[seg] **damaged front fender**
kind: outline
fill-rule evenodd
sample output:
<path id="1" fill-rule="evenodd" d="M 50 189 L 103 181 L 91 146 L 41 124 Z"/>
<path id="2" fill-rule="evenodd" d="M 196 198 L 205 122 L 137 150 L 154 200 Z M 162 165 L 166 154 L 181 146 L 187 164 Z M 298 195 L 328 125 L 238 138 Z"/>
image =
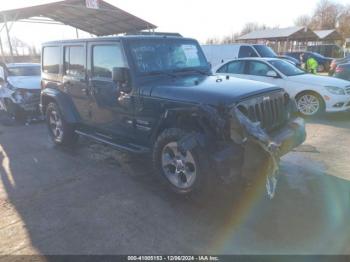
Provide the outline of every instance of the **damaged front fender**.
<path id="1" fill-rule="evenodd" d="M 242 177 L 247 181 L 265 181 L 266 185 L 266 190 L 268 198 L 272 199 L 275 194 L 279 169 L 280 157 L 302 143 L 306 137 L 304 124 L 303 120 L 299 118 L 290 120 L 281 128 L 273 133 L 267 133 L 261 126 L 259 122 L 253 122 L 235 106 L 229 109 L 225 108 L 219 109 L 206 105 L 198 105 L 200 106 L 189 108 L 180 108 L 168 110 L 165 116 L 188 116 L 198 121 L 201 130 L 192 131 L 179 142 L 179 147 L 181 151 L 185 152 L 199 147 L 209 154 L 214 163 L 220 177 L 225 181 L 234 180 L 235 177 Z"/>
<path id="2" fill-rule="evenodd" d="M 305 125 L 304 120 L 300 118 L 293 119 L 286 123 L 285 126 L 274 133 L 268 134 L 261 126 L 259 122 L 253 122 L 236 107 L 234 107 L 231 111 L 233 122 L 238 128 L 232 128 L 231 133 L 232 137 L 236 142 L 244 144 L 245 150 L 245 154 L 242 175 L 251 178 L 252 162 L 258 162 L 256 171 L 253 176 L 259 175 L 266 177 L 266 191 L 268 198 L 272 199 L 275 194 L 277 183 L 277 179 L 279 172 L 279 167 L 280 157 L 304 142 L 306 138 Z"/>

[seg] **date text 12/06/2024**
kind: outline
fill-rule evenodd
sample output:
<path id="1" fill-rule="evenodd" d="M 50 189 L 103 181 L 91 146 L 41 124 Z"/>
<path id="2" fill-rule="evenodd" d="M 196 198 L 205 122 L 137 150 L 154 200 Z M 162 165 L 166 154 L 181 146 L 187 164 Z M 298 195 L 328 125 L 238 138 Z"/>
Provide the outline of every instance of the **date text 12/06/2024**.
<path id="1" fill-rule="evenodd" d="M 129 256 L 127 257 L 127 261 L 220 261 L 219 257 L 215 256 L 208 256 L 205 255 L 201 256 Z"/>

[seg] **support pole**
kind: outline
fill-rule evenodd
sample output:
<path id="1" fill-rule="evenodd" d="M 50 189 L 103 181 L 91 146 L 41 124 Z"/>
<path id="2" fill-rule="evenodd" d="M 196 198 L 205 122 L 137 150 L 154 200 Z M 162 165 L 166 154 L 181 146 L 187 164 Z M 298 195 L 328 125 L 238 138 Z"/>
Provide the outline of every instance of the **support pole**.
<path id="1" fill-rule="evenodd" d="M 3 63 L 6 63 L 4 51 L 2 42 L 1 33 L 0 34 L 0 47 L 1 55 L 1 59 Z"/>
<path id="2" fill-rule="evenodd" d="M 77 27 L 76 30 L 76 38 L 79 39 L 79 33 Z"/>
<path id="3" fill-rule="evenodd" d="M 5 25 L 6 32 L 9 46 L 10 52 L 11 62 L 13 62 L 13 52 L 10 36 L 9 29 L 7 23 L 6 16 L 4 15 L 3 17 Z"/>

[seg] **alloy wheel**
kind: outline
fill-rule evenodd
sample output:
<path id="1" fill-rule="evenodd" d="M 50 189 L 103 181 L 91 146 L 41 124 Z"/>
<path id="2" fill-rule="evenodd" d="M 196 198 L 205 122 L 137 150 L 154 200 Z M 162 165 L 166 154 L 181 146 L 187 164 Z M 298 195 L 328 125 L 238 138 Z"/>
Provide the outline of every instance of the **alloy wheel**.
<path id="1" fill-rule="evenodd" d="M 298 99 L 297 104 L 299 111 L 303 114 L 309 116 L 315 115 L 319 110 L 321 105 L 319 99 L 315 96 L 311 94 L 305 94 Z"/>
<path id="2" fill-rule="evenodd" d="M 162 167 L 164 174 L 170 183 L 177 188 L 185 190 L 190 188 L 194 183 L 196 179 L 197 173 L 197 168 L 196 163 L 192 154 L 190 151 L 184 153 L 179 151 L 177 142 L 170 142 L 163 148 L 161 156 L 161 161 Z"/>
<path id="3" fill-rule="evenodd" d="M 49 119 L 49 124 L 51 132 L 53 135 L 56 141 L 62 141 L 63 137 L 63 128 L 62 121 L 57 111 L 53 110 L 50 112 Z"/>

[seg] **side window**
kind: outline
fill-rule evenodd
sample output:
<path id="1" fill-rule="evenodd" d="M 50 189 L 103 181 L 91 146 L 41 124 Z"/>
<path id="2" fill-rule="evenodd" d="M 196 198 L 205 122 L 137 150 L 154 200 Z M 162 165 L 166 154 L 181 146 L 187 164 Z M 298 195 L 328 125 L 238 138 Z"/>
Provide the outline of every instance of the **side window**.
<path id="1" fill-rule="evenodd" d="M 223 65 L 225 66 L 220 67 L 217 71 L 217 73 L 227 73 L 227 64 Z"/>
<path id="2" fill-rule="evenodd" d="M 258 57 L 257 53 L 255 51 L 252 47 L 248 46 L 241 46 L 240 49 L 238 57 L 240 58 L 253 57 Z"/>
<path id="3" fill-rule="evenodd" d="M 234 61 L 236 62 L 232 62 L 228 64 L 227 69 L 227 73 L 234 74 L 244 74 L 244 70 L 245 62 L 243 61 Z"/>
<path id="4" fill-rule="evenodd" d="M 44 73 L 53 74 L 59 74 L 60 54 L 60 48 L 57 46 L 53 46 L 55 47 L 44 47 L 43 52 L 43 61 L 42 59 L 43 67 L 43 71 Z"/>
<path id="5" fill-rule="evenodd" d="M 65 75 L 76 77 L 84 78 L 85 76 L 85 63 L 86 65 L 85 48 L 82 46 L 66 46 L 64 49 L 65 58 L 64 61 L 64 69 Z"/>
<path id="6" fill-rule="evenodd" d="M 262 62 L 256 61 L 250 61 L 248 67 L 248 73 L 249 75 L 262 76 L 266 76 L 268 71 L 274 70 L 266 64 Z"/>
<path id="7" fill-rule="evenodd" d="M 126 63 L 121 47 L 118 43 L 113 45 L 97 45 L 93 46 L 93 50 L 92 73 L 93 77 L 102 78 L 112 79 L 112 69 L 116 67 L 126 67 Z"/>

